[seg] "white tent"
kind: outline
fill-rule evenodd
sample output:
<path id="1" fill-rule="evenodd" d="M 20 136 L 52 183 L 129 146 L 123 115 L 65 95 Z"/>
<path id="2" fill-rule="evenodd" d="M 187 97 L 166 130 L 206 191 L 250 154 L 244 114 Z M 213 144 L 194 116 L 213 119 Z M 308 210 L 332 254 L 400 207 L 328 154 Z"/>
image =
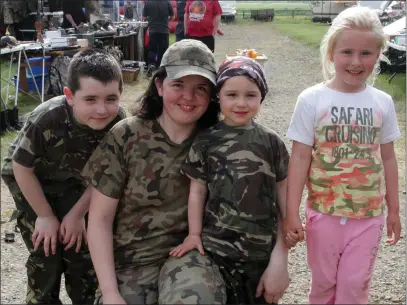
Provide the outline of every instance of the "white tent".
<path id="1" fill-rule="evenodd" d="M 392 36 L 396 36 L 401 34 L 404 32 L 405 34 L 406 24 L 406 16 L 403 17 L 388 25 L 383 28 L 384 31 L 387 35 Z"/>

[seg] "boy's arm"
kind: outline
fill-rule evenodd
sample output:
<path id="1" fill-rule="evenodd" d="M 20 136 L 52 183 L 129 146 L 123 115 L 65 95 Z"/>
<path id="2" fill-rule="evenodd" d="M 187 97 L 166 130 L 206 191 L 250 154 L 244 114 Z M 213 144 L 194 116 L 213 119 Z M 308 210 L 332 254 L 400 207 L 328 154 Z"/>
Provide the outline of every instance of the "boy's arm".
<path id="1" fill-rule="evenodd" d="M 43 241 L 44 252 L 45 256 L 49 256 L 50 248 L 52 255 L 56 253 L 57 242 L 58 238 L 58 232 L 60 225 L 59 221 L 55 215 L 44 194 L 38 179 L 34 173 L 34 169 L 25 167 L 14 161 L 13 162 L 13 169 L 15 178 L 18 185 L 25 198 L 36 214 L 35 227 L 34 232 L 32 236 L 32 240 L 34 251 L 38 250 L 39 244 Z"/>
<path id="2" fill-rule="evenodd" d="M 265 299 L 267 303 L 277 303 L 289 285 L 288 264 L 288 249 L 284 244 L 282 228 L 282 220 L 279 214 L 278 216 L 278 226 L 277 231 L 276 244 L 271 254 L 268 266 L 264 272 L 258 284 L 256 291 L 256 297 L 260 297 L 263 293 Z"/>
<path id="3" fill-rule="evenodd" d="M 190 188 L 189 198 L 188 203 L 188 217 L 189 231 L 189 235 L 195 235 L 200 236 L 202 231 L 203 213 L 207 192 L 207 186 L 197 181 L 198 180 L 191 179 Z"/>
<path id="4" fill-rule="evenodd" d="M 37 177 L 34 172 L 34 168 L 29 168 L 25 167 L 14 161 L 12 163 L 14 175 L 17 183 L 22 193 L 38 217 L 46 217 L 55 216 L 42 190 L 42 187 L 39 182 Z"/>
<path id="5" fill-rule="evenodd" d="M 86 190 L 75 204 L 71 209 L 64 217 L 61 223 L 60 228 L 60 240 L 65 246 L 64 250 L 66 251 L 76 244 L 76 252 L 79 252 L 82 245 L 82 241 L 87 242 L 86 228 L 85 221 L 84 217 L 88 211 L 91 197 L 92 187 L 88 186 Z"/>
<path id="6" fill-rule="evenodd" d="M 388 238 L 392 238 L 394 232 L 394 238 L 388 242 L 391 244 L 395 244 L 399 240 L 401 231 L 401 227 L 399 213 L 398 174 L 398 170 L 397 161 L 394 150 L 394 146 L 393 142 L 389 142 L 391 143 L 383 144 L 380 146 L 385 176 L 386 190 L 386 202 L 388 211 L 387 224 L 387 234 Z"/>
<path id="7" fill-rule="evenodd" d="M 283 226 L 282 219 L 279 215 L 278 220 L 277 235 L 276 240 L 276 244 L 271 254 L 269 262 L 269 266 L 275 264 L 277 260 L 282 266 L 286 266 L 287 268 L 288 260 L 288 249 L 285 245 L 283 235 Z"/>
<path id="8" fill-rule="evenodd" d="M 72 208 L 69 213 L 71 213 L 75 215 L 79 218 L 83 218 L 89 210 L 90 201 L 91 197 L 92 190 L 92 186 L 89 185 L 83 194 L 77 202 Z"/>
<path id="9" fill-rule="evenodd" d="M 286 211 L 287 207 L 286 203 L 287 191 L 287 178 L 283 180 L 278 182 L 277 182 L 276 186 L 277 190 L 276 189 L 277 198 L 277 202 L 281 217 L 284 219 L 286 218 Z"/>

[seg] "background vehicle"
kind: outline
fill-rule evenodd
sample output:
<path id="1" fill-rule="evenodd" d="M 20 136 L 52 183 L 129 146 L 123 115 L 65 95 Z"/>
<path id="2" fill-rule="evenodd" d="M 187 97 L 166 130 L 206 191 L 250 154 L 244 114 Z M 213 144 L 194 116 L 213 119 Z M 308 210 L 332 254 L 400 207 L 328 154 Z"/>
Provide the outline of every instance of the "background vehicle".
<path id="1" fill-rule="evenodd" d="M 310 3 L 312 10 L 312 21 L 315 22 L 327 23 L 331 23 L 334 18 L 341 12 L 347 8 L 353 6 L 357 5 L 357 1 L 311 1 Z"/>
<path id="2" fill-rule="evenodd" d="M 222 19 L 228 21 L 234 21 L 235 19 L 237 9 L 236 8 L 236 1 L 232 1 L 229 0 L 225 1 L 219 1 L 219 3 L 222 9 Z"/>

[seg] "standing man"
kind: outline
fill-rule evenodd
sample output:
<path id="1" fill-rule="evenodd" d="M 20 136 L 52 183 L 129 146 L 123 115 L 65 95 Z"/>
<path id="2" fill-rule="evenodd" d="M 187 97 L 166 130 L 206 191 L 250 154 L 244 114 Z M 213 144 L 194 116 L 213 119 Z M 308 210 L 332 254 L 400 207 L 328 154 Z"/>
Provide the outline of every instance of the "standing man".
<path id="1" fill-rule="evenodd" d="M 206 44 L 211 51 L 214 52 L 215 46 L 215 36 L 219 29 L 222 11 L 218 0 L 204 0 L 200 1 L 192 0 L 188 0 L 185 8 L 184 21 L 184 29 L 186 38 L 199 40 Z"/>
<path id="2" fill-rule="evenodd" d="M 149 37 L 148 53 L 147 64 L 149 67 L 153 64 L 155 68 L 160 66 L 163 55 L 168 48 L 169 44 L 169 22 L 174 16 L 174 12 L 171 4 L 169 0 L 147 0 L 144 5 L 143 14 L 144 19 L 147 19 L 148 23 Z"/>
<path id="3" fill-rule="evenodd" d="M 83 10 L 84 6 L 85 5 L 84 0 L 64 0 L 63 3 L 63 22 L 62 27 L 65 28 L 73 28 L 77 29 L 80 24 L 82 23 L 86 23 L 87 19 L 85 14 Z"/>
<path id="4" fill-rule="evenodd" d="M 177 0 L 177 15 L 178 21 L 176 27 L 176 33 L 175 31 L 176 36 L 176 40 L 177 42 L 185 38 L 184 27 L 184 18 L 186 2 L 188 2 L 185 0 Z"/>

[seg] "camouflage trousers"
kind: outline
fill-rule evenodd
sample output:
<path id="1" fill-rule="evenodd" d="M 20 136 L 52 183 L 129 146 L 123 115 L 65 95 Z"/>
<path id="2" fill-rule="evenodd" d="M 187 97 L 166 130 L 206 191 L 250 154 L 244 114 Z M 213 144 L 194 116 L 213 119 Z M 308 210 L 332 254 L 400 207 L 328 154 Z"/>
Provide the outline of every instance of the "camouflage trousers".
<path id="1" fill-rule="evenodd" d="M 225 281 L 227 297 L 227 304 L 266 304 L 266 302 L 263 295 L 257 298 L 255 297 L 257 286 L 260 280 L 260 279 L 268 265 L 269 261 L 249 262 L 245 263 L 235 262 L 225 257 L 214 254 L 209 254 L 213 260 L 219 267 Z"/>
<path id="2" fill-rule="evenodd" d="M 226 298 L 225 286 L 219 269 L 208 256 L 202 256 L 196 251 L 192 251 L 179 258 L 171 257 L 165 261 L 139 267 L 116 273 L 120 293 L 127 304 L 225 304 Z M 95 304 L 103 304 L 103 300 L 99 289 L 97 290 Z"/>
<path id="3" fill-rule="evenodd" d="M 26 264 L 28 283 L 27 287 L 26 304 L 62 304 L 59 298 L 62 274 L 64 274 L 65 280 L 65 287 L 68 295 L 71 299 L 73 304 L 93 304 L 97 281 L 96 276 L 87 246 L 83 244 L 79 252 L 75 253 L 75 246 L 65 252 L 64 245 L 57 243 L 56 254 L 46 257 L 44 253 L 43 244 L 34 252 L 32 241 L 32 237 L 35 227 L 35 217 L 32 217 L 31 213 L 20 210 L 17 216 L 17 226 L 20 231 L 25 244 L 30 254 Z M 72 199 L 74 203 L 79 199 L 80 193 L 71 192 L 70 194 L 61 194 L 65 200 Z M 25 200 L 22 195 L 13 196 L 15 200 Z M 63 216 L 56 213 L 61 222 Z"/>

